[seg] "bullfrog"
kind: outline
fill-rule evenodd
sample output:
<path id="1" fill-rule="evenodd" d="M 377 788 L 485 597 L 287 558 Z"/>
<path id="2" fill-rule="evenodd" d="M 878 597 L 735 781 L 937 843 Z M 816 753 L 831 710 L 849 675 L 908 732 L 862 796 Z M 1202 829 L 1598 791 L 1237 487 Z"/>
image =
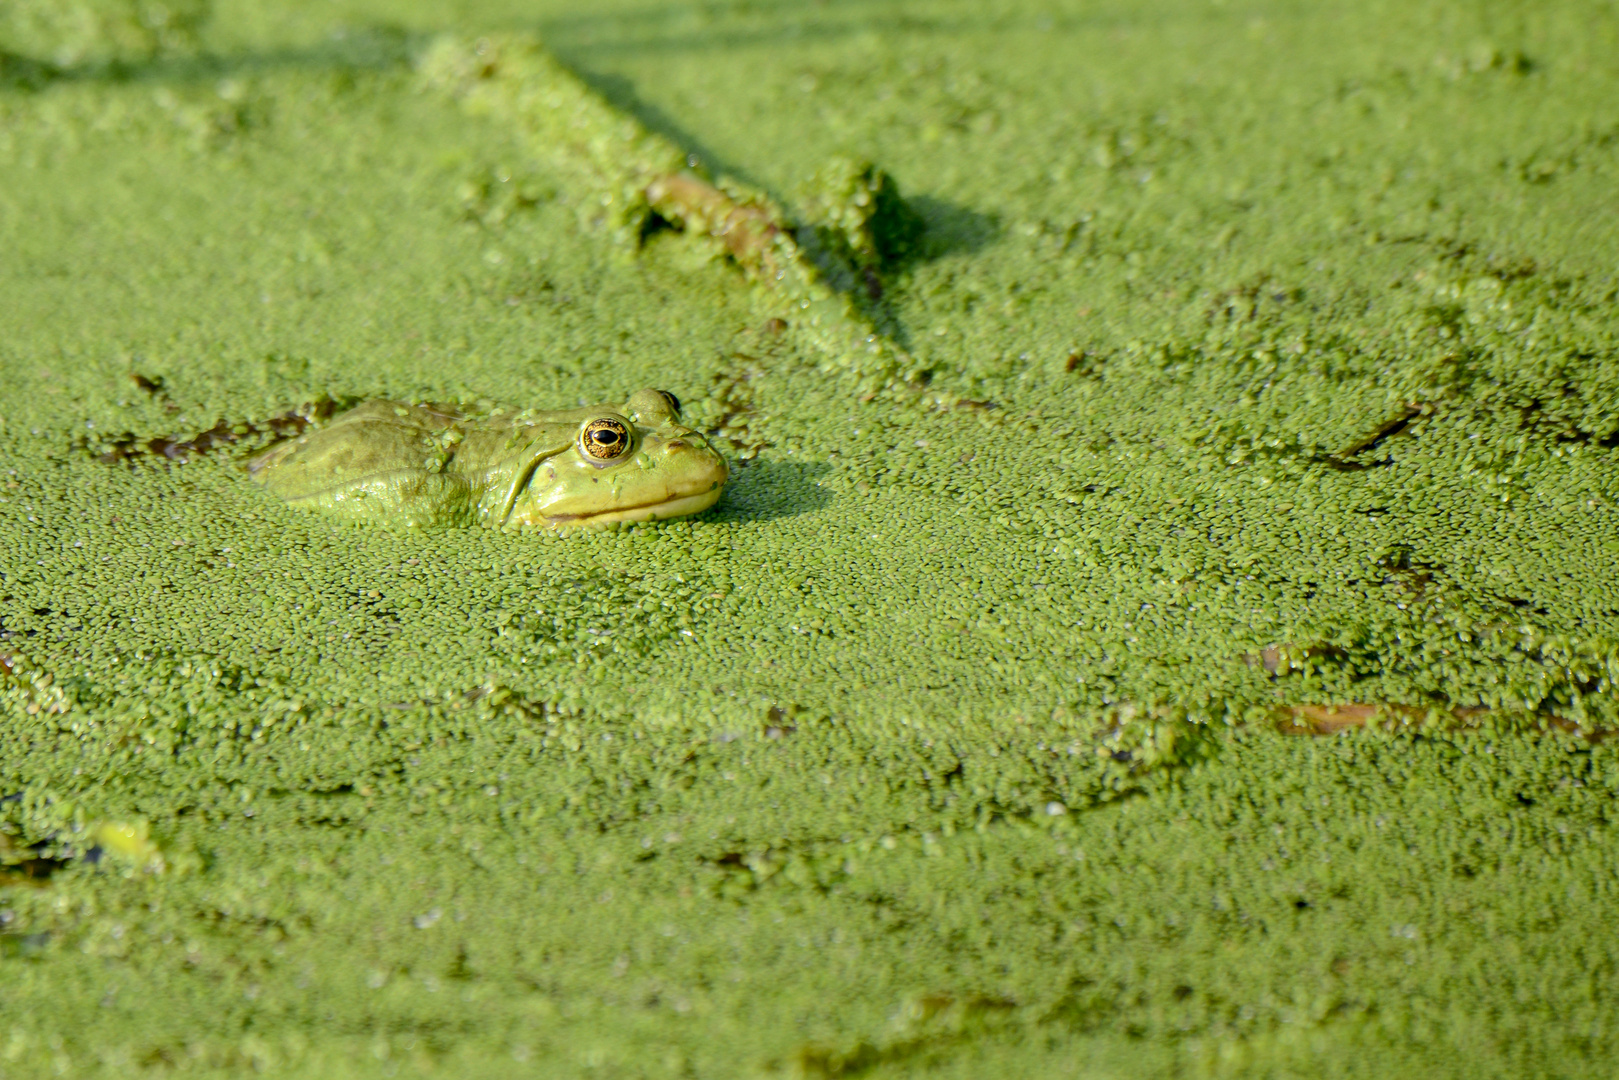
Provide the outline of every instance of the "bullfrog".
<path id="1" fill-rule="evenodd" d="M 249 463 L 250 477 L 291 504 L 347 518 L 419 526 L 480 524 L 504 528 L 535 527 L 558 531 L 628 522 L 668 520 L 701 512 L 716 503 L 729 474 L 726 462 L 698 432 L 682 423 L 679 399 L 667 391 L 644 388 L 623 402 L 556 411 L 479 409 L 384 400 L 369 400 L 335 417 L 330 423 L 276 446 Z"/>

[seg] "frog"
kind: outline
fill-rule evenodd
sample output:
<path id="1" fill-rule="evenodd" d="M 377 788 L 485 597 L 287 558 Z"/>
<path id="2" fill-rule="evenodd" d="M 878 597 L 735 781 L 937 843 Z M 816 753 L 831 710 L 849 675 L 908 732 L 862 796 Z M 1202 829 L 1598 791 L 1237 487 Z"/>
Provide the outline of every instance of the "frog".
<path id="1" fill-rule="evenodd" d="M 683 422 L 679 399 L 671 392 L 647 388 L 633 392 L 625 402 L 547 411 L 372 399 L 359 404 L 320 426 L 275 446 L 248 462 L 249 478 L 290 505 L 343 519 L 419 527 L 482 525 L 502 529 L 562 532 L 639 522 L 663 521 L 697 514 L 715 505 L 729 476 L 728 463 L 699 432 Z"/>

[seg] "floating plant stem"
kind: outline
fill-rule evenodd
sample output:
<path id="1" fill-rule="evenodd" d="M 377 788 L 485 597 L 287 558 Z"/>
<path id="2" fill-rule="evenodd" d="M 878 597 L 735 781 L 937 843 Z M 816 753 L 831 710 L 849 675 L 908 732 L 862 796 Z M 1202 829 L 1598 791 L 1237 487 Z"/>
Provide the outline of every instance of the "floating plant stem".
<path id="1" fill-rule="evenodd" d="M 871 386 L 917 378 L 919 365 L 863 310 L 859 292 L 876 293 L 872 268 L 845 257 L 837 243 L 820 243 L 816 227 L 795 225 L 773 199 L 724 179 L 713 181 L 701 174 L 681 149 L 606 102 L 532 37 L 506 35 L 469 42 L 447 37 L 435 41 L 418 65 L 427 85 L 454 94 L 470 112 L 494 117 L 519 129 L 537 157 L 560 174 L 572 189 L 585 224 L 608 231 L 620 243 L 636 245 L 658 218 L 709 241 L 759 285 L 762 303 L 823 357 L 822 370 L 850 372 Z M 857 199 L 848 209 L 865 220 L 897 203 L 853 188 Z M 892 183 L 866 166 L 870 191 L 889 195 Z"/>

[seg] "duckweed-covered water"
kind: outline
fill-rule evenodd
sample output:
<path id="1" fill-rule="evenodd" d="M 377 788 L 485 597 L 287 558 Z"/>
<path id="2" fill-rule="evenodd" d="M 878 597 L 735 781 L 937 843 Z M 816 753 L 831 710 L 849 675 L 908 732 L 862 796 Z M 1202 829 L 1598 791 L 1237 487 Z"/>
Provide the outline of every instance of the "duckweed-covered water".
<path id="1" fill-rule="evenodd" d="M 1619 1051 L 1614 802 L 1618 532 L 1619 21 L 1607 3 L 971 2 L 236 3 L 15 0 L 0 15 L 0 1076 L 936 1077 L 1603 1076 Z M 373 396 L 569 407 L 667 387 L 733 460 L 720 506 L 690 522 L 562 537 L 338 525 L 275 502 L 244 477 L 247 456 L 325 408 Z M 623 122 L 810 221 L 843 160 L 874 161 L 926 227 L 904 250 L 862 268 L 844 306 L 882 348 L 844 353 L 701 237 L 648 219 L 628 238 L 575 168 L 608 143 L 558 153 L 510 95 L 475 105 L 420 69 L 452 41 L 540 42 Z M 1283 733 L 1303 706 L 1382 705 L 1402 726 L 1319 738 Z"/>

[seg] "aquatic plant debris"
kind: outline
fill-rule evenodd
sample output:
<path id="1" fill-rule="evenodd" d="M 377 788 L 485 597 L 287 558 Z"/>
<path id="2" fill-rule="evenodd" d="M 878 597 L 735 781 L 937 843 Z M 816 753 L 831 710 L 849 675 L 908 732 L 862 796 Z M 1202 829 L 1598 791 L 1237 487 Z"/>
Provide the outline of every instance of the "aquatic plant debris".
<path id="1" fill-rule="evenodd" d="M 0 9 L 0 1063 L 5 1076 L 1272 1077 L 1605 1078 L 1617 1057 L 1614 846 L 1619 438 L 1615 30 L 1580 4 L 1542 3 L 1527 22 L 1489 6 L 1331 3 L 1285 10 L 1244 4 L 894 0 L 806 5 L 528 2 L 389 3 L 212 4 L 164 39 L 136 0 L 27 0 Z M 375 399 L 573 407 L 666 387 L 733 466 L 723 499 L 699 518 L 551 540 L 490 530 L 345 527 L 266 498 L 246 470 L 279 419 Z M 530 32 L 606 109 L 690 155 L 734 208 L 768 206 L 831 289 L 928 377 L 856 375 L 801 331 L 786 300 L 704 229 L 650 212 L 622 235 L 590 208 L 622 152 L 549 154 L 528 123 L 427 86 L 419 61 L 447 30 L 466 40 Z"/>
<path id="2" fill-rule="evenodd" d="M 296 437 L 313 424 L 318 424 L 329 418 L 335 410 L 335 402 L 323 398 L 306 404 L 293 411 L 257 423 L 221 421 L 202 431 L 185 435 L 157 436 L 142 438 L 129 431 L 117 435 L 99 434 L 80 438 L 80 446 L 105 463 L 133 462 L 145 455 L 183 464 L 197 454 L 235 445 L 244 441 L 251 445 Z M 160 387 L 136 373 L 131 380 L 148 394 L 159 391 Z M 170 404 L 169 411 L 179 412 Z"/>
<path id="3" fill-rule="evenodd" d="M 612 108 L 533 37 L 508 35 L 481 37 L 472 42 L 443 36 L 428 48 L 417 65 L 428 85 L 454 93 L 469 109 L 520 129 L 531 149 L 575 186 L 581 220 L 629 244 L 647 233 L 654 215 L 711 240 L 763 286 L 762 291 L 830 369 L 844 369 L 878 385 L 892 379 L 913 380 L 921 373 L 906 352 L 878 330 L 856 300 L 860 289 L 873 301 L 881 298 L 876 276 L 880 260 L 899 255 L 919 224 L 898 198 L 891 179 L 866 162 L 841 169 L 842 199 L 823 198 L 816 210 L 838 242 L 803 247 L 799 238 L 816 233 L 793 228 L 783 210 L 761 192 L 747 190 L 733 181 L 711 182 L 696 169 L 696 160 L 622 111 Z"/>

